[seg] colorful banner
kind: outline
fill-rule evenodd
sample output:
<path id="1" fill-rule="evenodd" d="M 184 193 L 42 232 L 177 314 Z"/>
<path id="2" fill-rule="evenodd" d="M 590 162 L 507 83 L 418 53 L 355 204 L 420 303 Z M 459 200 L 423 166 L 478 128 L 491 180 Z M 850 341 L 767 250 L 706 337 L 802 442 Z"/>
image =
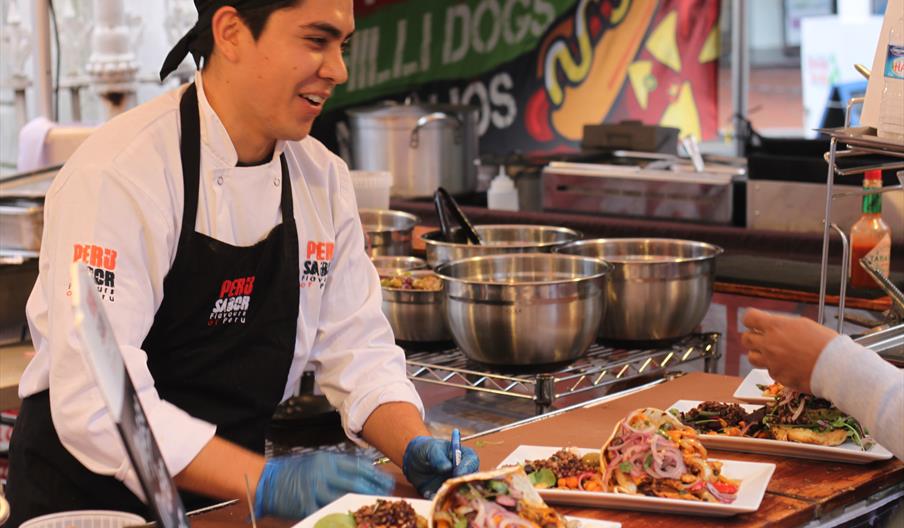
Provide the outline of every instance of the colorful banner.
<path id="1" fill-rule="evenodd" d="M 345 119 L 344 109 L 388 99 L 399 101 L 412 96 L 420 100 L 471 104 L 480 108 L 481 153 L 530 152 L 577 149 L 584 125 L 630 119 L 680 128 L 683 134 L 705 139 L 715 136 L 717 125 L 717 86 L 719 43 L 719 0 L 382 0 L 356 1 L 356 31 L 348 55 L 349 81 L 335 92 L 314 134 L 329 144 L 336 121 Z"/>

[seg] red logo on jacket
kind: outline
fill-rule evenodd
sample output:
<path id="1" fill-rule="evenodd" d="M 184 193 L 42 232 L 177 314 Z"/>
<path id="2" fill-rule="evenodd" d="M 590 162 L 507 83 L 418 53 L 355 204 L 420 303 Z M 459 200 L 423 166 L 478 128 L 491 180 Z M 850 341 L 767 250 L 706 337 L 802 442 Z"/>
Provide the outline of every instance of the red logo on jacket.
<path id="1" fill-rule="evenodd" d="M 335 244 L 331 242 L 308 241 L 306 247 L 306 259 L 303 264 L 302 274 L 300 282 L 300 288 L 311 288 L 316 286 L 321 289 L 325 287 L 326 279 L 329 272 L 330 265 L 334 252 Z"/>
<path id="2" fill-rule="evenodd" d="M 115 272 L 118 254 L 116 250 L 91 244 L 74 244 L 73 257 L 72 261 L 85 263 L 93 275 L 96 286 L 101 299 L 114 302 L 115 286 Z M 71 294 L 71 290 L 67 290 L 67 295 Z"/>
<path id="3" fill-rule="evenodd" d="M 249 276 L 240 278 L 224 280 L 220 287 L 219 296 L 215 302 L 210 315 L 208 326 L 238 323 L 245 324 L 246 318 L 254 286 L 255 276 Z"/>

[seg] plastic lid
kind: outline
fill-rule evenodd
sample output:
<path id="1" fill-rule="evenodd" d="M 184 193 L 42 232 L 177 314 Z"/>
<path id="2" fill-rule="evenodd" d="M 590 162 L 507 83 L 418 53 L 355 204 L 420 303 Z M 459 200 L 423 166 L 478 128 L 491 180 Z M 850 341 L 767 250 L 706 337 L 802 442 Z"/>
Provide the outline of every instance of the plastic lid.
<path id="1" fill-rule="evenodd" d="M 873 181 L 882 181 L 882 171 L 877 169 L 875 170 L 869 170 L 864 173 L 864 180 Z"/>

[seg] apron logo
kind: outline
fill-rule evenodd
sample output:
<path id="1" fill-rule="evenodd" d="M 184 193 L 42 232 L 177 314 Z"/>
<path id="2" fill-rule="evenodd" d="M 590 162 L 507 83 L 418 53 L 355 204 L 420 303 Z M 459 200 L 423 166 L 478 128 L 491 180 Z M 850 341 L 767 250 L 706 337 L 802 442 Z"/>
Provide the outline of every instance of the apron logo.
<path id="1" fill-rule="evenodd" d="M 324 289 L 330 265 L 334 252 L 334 243 L 330 242 L 323 242 L 309 241 L 306 247 L 306 259 L 303 265 L 300 288 L 312 288 L 316 286 L 320 289 Z"/>
<path id="2" fill-rule="evenodd" d="M 115 288 L 115 272 L 118 251 L 96 245 L 86 244 L 74 244 L 73 258 L 72 262 L 82 262 L 87 266 L 93 275 L 98 292 L 102 300 L 114 302 Z M 67 290 L 67 296 L 71 295 L 71 284 Z"/>
<path id="3" fill-rule="evenodd" d="M 255 280 L 255 276 L 250 276 L 230 280 L 226 279 L 221 285 L 219 297 L 215 302 L 208 321 L 208 326 L 213 326 L 237 323 L 245 324 Z"/>

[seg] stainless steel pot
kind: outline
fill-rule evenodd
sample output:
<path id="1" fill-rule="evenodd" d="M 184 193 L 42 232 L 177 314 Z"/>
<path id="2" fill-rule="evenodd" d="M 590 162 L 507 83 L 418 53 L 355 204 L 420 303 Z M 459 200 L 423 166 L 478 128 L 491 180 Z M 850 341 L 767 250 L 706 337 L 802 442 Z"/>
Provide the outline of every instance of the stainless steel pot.
<path id="1" fill-rule="evenodd" d="M 599 259 L 557 254 L 529 253 L 476 257 L 444 264 L 435 271 L 445 280 L 447 319 L 454 340 L 469 359 L 492 365 L 534 367 L 571 361 L 583 355 L 596 337 L 600 322 L 605 312 L 605 277 L 611 266 Z"/>
<path id="2" fill-rule="evenodd" d="M 382 104 L 375 106 L 349 110 L 351 133 L 352 164 L 354 169 L 369 170 L 389 170 L 393 176 L 392 195 L 402 197 L 429 197 L 440 186 L 455 194 L 474 192 L 477 182 L 477 168 L 474 162 L 478 156 L 478 108 L 473 106 L 445 104 Z"/>
<path id="3" fill-rule="evenodd" d="M 369 209 L 360 209 L 359 213 L 365 237 L 365 247 L 370 257 L 389 255 L 410 255 L 412 251 L 412 233 L 415 226 L 419 223 L 419 219 L 414 215 L 400 211 Z"/>
<path id="4" fill-rule="evenodd" d="M 426 342 L 449 341 L 452 337 L 447 327 L 445 308 L 445 296 L 442 290 L 435 291 L 408 289 L 402 289 L 382 287 L 383 298 L 382 309 L 392 328 L 397 340 L 413 342 Z M 414 270 L 409 273 L 415 277 L 434 273 L 429 270 Z"/>
<path id="5" fill-rule="evenodd" d="M 570 229 L 550 226 L 512 224 L 514 225 L 478 225 L 474 227 L 482 241 L 481 245 L 467 244 L 464 232 L 460 229 L 453 230 L 452 235 L 454 242 L 446 242 L 439 230 L 426 233 L 421 237 L 425 244 L 427 262 L 431 269 L 449 262 L 471 257 L 501 254 L 519 253 L 550 252 L 556 247 L 581 239 L 581 233 Z"/>
<path id="6" fill-rule="evenodd" d="M 700 242 L 670 239 L 626 239 L 583 240 L 557 248 L 558 253 L 601 258 L 612 264 L 613 269 L 608 278 L 607 295 L 609 309 L 600 328 L 600 337 L 607 340 L 630 341 L 668 340 L 681 337 L 693 332 L 703 319 L 711 302 L 715 272 L 715 258 L 724 251 L 716 246 Z"/>

